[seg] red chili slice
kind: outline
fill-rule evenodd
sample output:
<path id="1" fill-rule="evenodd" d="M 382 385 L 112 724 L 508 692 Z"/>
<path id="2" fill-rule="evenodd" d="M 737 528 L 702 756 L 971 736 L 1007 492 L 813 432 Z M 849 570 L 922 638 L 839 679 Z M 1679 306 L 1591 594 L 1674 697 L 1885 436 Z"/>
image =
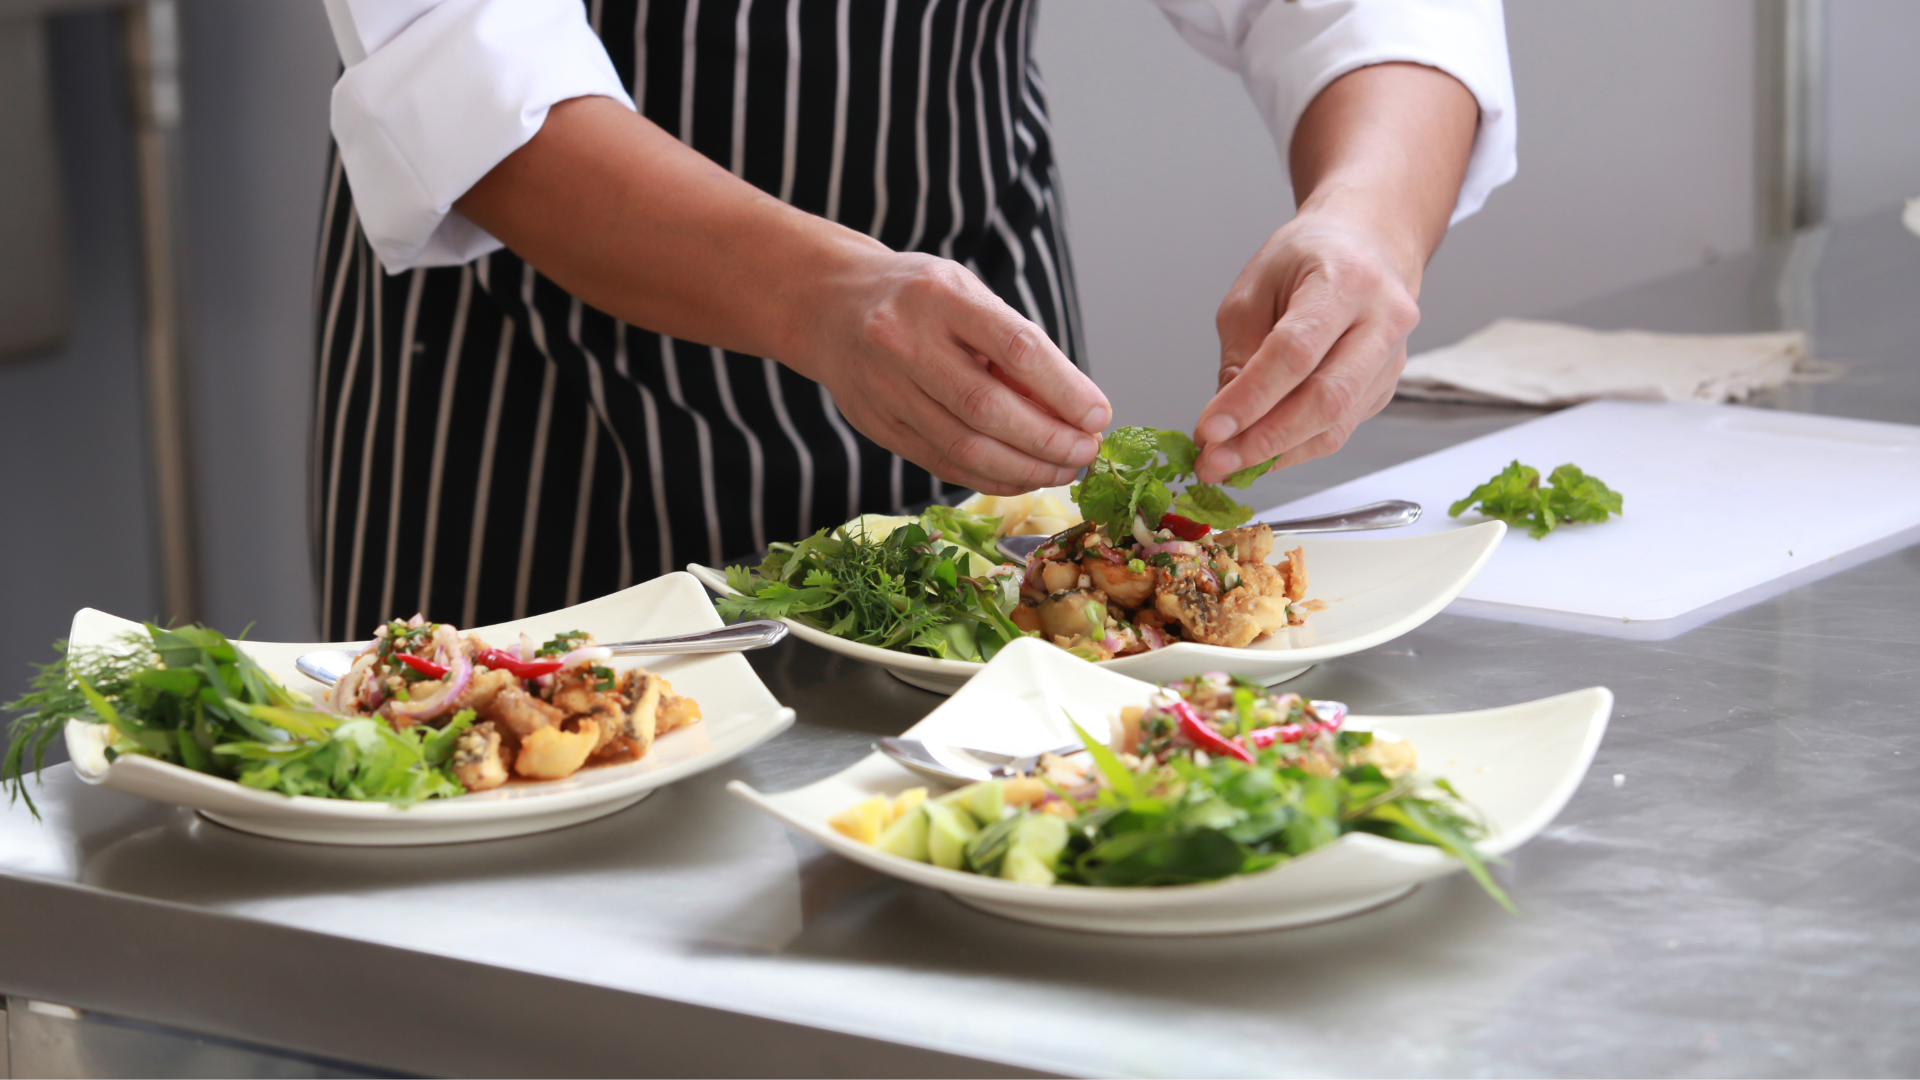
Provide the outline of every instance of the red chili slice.
<path id="1" fill-rule="evenodd" d="M 526 661 L 511 653 L 498 649 L 488 649 L 476 654 L 475 664 L 498 670 L 505 670 L 520 678 L 531 679 L 557 672 L 563 666 L 559 659 Z"/>
<path id="2" fill-rule="evenodd" d="M 1171 709 L 1178 719 L 1182 733 L 1198 747 L 1212 754 L 1230 756 L 1250 764 L 1254 762 L 1252 755 L 1245 747 L 1222 736 L 1198 716 L 1190 704 L 1183 700 L 1172 702 Z"/>
<path id="3" fill-rule="evenodd" d="M 1210 526 L 1170 512 L 1163 515 L 1158 527 L 1166 529 L 1182 540 L 1191 541 L 1198 541 L 1205 537 L 1211 530 Z"/>
<path id="4" fill-rule="evenodd" d="M 425 659 L 415 655 L 404 653 L 394 653 L 394 658 L 402 662 L 417 672 L 427 677 L 436 679 L 445 677 L 449 669 L 445 666 Z"/>

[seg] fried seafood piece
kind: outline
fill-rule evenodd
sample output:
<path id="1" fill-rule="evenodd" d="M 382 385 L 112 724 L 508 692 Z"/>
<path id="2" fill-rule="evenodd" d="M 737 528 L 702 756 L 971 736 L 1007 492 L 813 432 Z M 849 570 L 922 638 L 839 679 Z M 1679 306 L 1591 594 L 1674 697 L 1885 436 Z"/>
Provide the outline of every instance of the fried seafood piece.
<path id="1" fill-rule="evenodd" d="M 1090 590 L 1074 590 L 1051 595 L 1036 607 L 1041 630 L 1050 637 L 1081 637 L 1098 638 L 1104 636 L 1099 625 L 1089 619 L 1088 607 L 1100 601 Z"/>
<path id="2" fill-rule="evenodd" d="M 502 785 L 509 778 L 508 767 L 503 759 L 501 735 L 491 722 L 480 722 L 461 734 L 455 745 L 452 761 L 453 774 L 469 792 L 485 791 Z"/>
<path id="3" fill-rule="evenodd" d="M 1297 601 L 1304 598 L 1308 587 L 1308 575 L 1305 565 L 1303 548 L 1297 547 L 1286 554 L 1285 558 L 1279 566 L 1286 578 L 1284 593 L 1290 601 Z"/>
<path id="4" fill-rule="evenodd" d="M 1090 555 L 1082 562 L 1093 587 L 1104 592 L 1112 603 L 1128 609 L 1136 608 L 1151 601 L 1156 581 L 1156 569 L 1148 565 L 1141 573 L 1136 573 L 1123 564 Z"/>
<path id="5" fill-rule="evenodd" d="M 565 712 L 529 693 L 514 679 L 510 679 L 509 684 L 498 688 L 484 708 L 475 708 L 481 719 L 492 721 L 517 738 L 524 740 L 538 731 L 557 727 L 568 717 Z"/>
<path id="6" fill-rule="evenodd" d="M 1240 566 L 1242 586 L 1228 593 L 1222 604 L 1229 609 L 1250 616 L 1258 622 L 1263 632 L 1277 630 L 1289 624 L 1290 609 L 1285 587 L 1286 577 L 1280 568 L 1264 563 L 1247 562 Z"/>
<path id="7" fill-rule="evenodd" d="M 514 765 L 514 771 L 523 778 L 539 780 L 555 780 L 567 777 L 578 771 L 599 744 L 600 734 L 598 725 L 590 718 L 578 721 L 578 730 L 571 732 L 556 726 L 539 728 L 523 738 Z"/>
<path id="8" fill-rule="evenodd" d="M 1048 561 L 1042 564 L 1039 577 L 1044 587 L 1049 594 L 1073 589 L 1078 587 L 1082 571 L 1078 562 Z"/>
<path id="9" fill-rule="evenodd" d="M 1155 607 L 1164 617 L 1179 622 L 1188 639 L 1197 642 L 1237 648 L 1246 645 L 1262 632 L 1260 622 L 1250 615 L 1223 605 L 1216 595 L 1205 588 L 1201 578 L 1187 575 L 1161 587 L 1155 598 Z"/>
<path id="10" fill-rule="evenodd" d="M 1243 564 L 1253 562 L 1265 563 L 1271 554 L 1274 546 L 1272 529 L 1264 524 L 1254 524 L 1216 533 L 1210 541 L 1214 544 L 1230 548 L 1234 558 Z"/>
<path id="11" fill-rule="evenodd" d="M 643 669 L 632 669 L 624 674 L 620 687 L 620 697 L 629 703 L 616 735 L 638 755 L 644 755 L 657 737 L 701 718 L 699 707 L 693 699 L 676 695 L 667 679 Z"/>
<path id="12" fill-rule="evenodd" d="M 599 696 L 593 688 L 593 676 L 582 668 L 554 675 L 554 683 L 548 699 L 554 707 L 569 715 L 587 714 L 593 711 L 595 698 Z"/>
<path id="13" fill-rule="evenodd" d="M 497 694 L 504 688 L 518 685 L 518 680 L 509 672 L 503 670 L 485 669 L 476 672 L 470 680 L 468 686 L 455 702 L 455 709 L 472 709 L 483 714 L 491 707 Z"/>

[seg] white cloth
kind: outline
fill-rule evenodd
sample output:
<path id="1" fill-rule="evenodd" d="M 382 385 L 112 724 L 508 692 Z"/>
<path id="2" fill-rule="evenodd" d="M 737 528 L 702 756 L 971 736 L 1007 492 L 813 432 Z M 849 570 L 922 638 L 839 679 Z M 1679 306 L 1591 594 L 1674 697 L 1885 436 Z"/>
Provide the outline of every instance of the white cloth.
<path id="1" fill-rule="evenodd" d="M 1787 382 L 1807 359 L 1807 338 L 1800 332 L 1741 334 L 1673 334 L 1631 330 L 1607 332 L 1558 323 L 1503 319 L 1451 346 L 1410 357 L 1398 385 L 1398 396 L 1430 400 L 1557 406 L 1604 398 L 1655 401 L 1737 402 Z"/>
<path id="2" fill-rule="evenodd" d="M 1501 0 L 1154 0 L 1181 33 L 1198 51 L 1240 75 L 1275 140 L 1284 166 L 1297 122 L 1313 99 L 1336 79 L 1360 67 L 1389 62 L 1412 62 L 1444 71 L 1459 80 L 1478 100 L 1480 120 L 1465 176 L 1451 220 L 1456 223 L 1479 209 L 1493 189 L 1512 179 L 1517 169 L 1517 118 Z"/>
<path id="3" fill-rule="evenodd" d="M 580 96 L 605 96 L 635 107 L 577 0 L 324 0 L 346 71 L 332 94 L 332 128 L 366 237 L 388 272 L 471 261 L 503 245 L 452 209 L 452 204 L 502 159 L 533 138 L 554 103 Z M 1285 158 L 1298 117 L 1321 90 L 1343 74 L 1367 65 L 1402 60 L 1434 67 L 1457 77 L 1477 98 L 1481 121 L 1453 220 L 1472 214 L 1516 170 L 1514 101 L 1500 0 L 1154 0 L 1199 51 L 1240 74 Z"/>

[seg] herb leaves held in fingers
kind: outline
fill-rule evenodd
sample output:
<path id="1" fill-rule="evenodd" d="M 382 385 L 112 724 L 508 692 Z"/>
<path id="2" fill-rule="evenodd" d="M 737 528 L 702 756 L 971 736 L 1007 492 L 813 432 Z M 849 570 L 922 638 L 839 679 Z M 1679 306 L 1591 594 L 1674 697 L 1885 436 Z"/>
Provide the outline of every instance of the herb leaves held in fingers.
<path id="1" fill-rule="evenodd" d="M 1098 457 L 1089 465 L 1086 474 L 1073 486 L 1072 495 L 1084 518 L 1102 526 L 1110 538 L 1131 535 L 1136 517 L 1149 529 L 1156 529 L 1169 513 L 1219 529 L 1232 529 L 1252 518 L 1252 510 L 1238 503 L 1216 485 L 1191 482 L 1176 496 L 1171 485 L 1193 478 L 1198 448 L 1183 431 L 1137 427 L 1119 428 L 1103 440 Z M 1227 485 L 1243 490 L 1278 463 L 1279 457 L 1238 471 L 1227 478 Z"/>

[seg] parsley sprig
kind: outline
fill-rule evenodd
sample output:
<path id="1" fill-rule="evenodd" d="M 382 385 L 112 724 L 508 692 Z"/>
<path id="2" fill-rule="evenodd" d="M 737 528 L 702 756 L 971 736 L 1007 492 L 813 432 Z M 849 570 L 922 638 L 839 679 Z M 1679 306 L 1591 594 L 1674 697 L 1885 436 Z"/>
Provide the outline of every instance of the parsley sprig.
<path id="1" fill-rule="evenodd" d="M 1129 536 L 1136 516 L 1153 529 L 1168 511 L 1218 529 L 1234 528 L 1250 520 L 1253 512 L 1213 484 L 1191 483 L 1177 496 L 1170 485 L 1194 477 L 1198 448 L 1183 431 L 1133 426 L 1121 428 L 1108 435 L 1084 477 L 1072 487 L 1072 496 L 1084 518 L 1102 526 L 1110 538 L 1117 540 Z M 1280 457 L 1235 472 L 1225 480 L 1229 486 L 1243 490 L 1278 463 Z"/>
<path id="2" fill-rule="evenodd" d="M 1574 522 L 1605 522 L 1611 514 L 1622 514 L 1623 497 L 1597 478 L 1568 463 L 1553 469 L 1547 486 L 1541 486 L 1539 471 L 1514 460 L 1506 469 L 1451 506 L 1448 514 L 1456 518 L 1477 502 L 1483 516 L 1500 519 L 1515 527 L 1525 525 L 1533 539 L 1543 538 L 1560 524 Z"/>
<path id="3" fill-rule="evenodd" d="M 849 526 L 819 532 L 797 544 L 772 544 L 770 556 L 756 568 L 730 565 L 725 573 L 736 594 L 716 602 L 724 618 L 797 618 L 834 635 L 865 644 L 957 660 L 986 661 L 1022 632 L 1008 614 L 1018 602 L 1018 573 L 983 573 L 1001 561 L 991 551 L 996 520 L 938 505 L 884 537 L 874 537 Z"/>

